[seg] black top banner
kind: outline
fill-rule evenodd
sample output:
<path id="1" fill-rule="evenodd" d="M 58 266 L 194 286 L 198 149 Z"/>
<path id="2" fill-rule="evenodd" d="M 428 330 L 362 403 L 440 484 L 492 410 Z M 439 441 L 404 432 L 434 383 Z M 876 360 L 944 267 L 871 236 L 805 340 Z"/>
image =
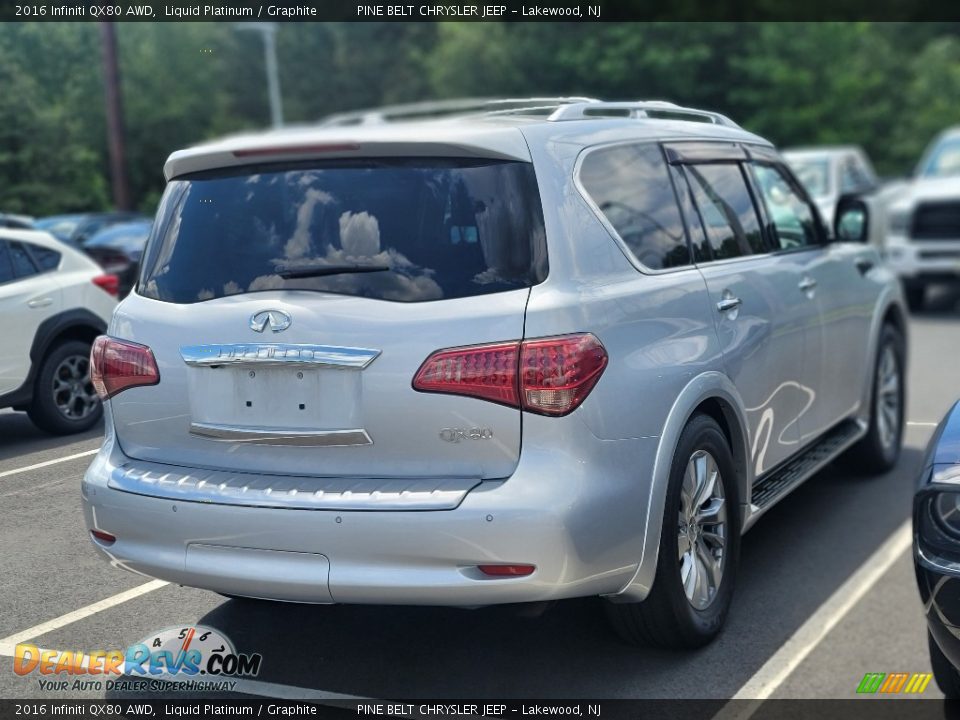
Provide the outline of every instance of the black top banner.
<path id="1" fill-rule="evenodd" d="M 390 2 L 367 0 L 225 0 L 202 3 L 165 0 L 127 0 L 113 4 L 86 0 L 0 0 L 0 21 L 82 22 L 99 21 L 128 22 L 315 22 L 327 21 L 366 22 L 563 22 L 684 21 L 817 21 L 840 20 L 915 21 L 960 21 L 960 3 L 937 0 L 470 0 L 394 0 Z"/>

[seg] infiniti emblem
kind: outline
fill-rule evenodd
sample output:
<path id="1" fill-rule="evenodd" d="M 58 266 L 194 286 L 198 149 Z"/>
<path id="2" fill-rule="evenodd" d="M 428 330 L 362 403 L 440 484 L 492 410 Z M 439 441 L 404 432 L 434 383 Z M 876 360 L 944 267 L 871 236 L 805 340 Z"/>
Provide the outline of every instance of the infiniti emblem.
<path id="1" fill-rule="evenodd" d="M 253 331 L 262 333 L 268 325 L 272 332 L 277 333 L 286 329 L 292 324 L 292 319 L 290 315 L 282 310 L 271 309 L 261 311 L 251 316 L 249 326 Z"/>

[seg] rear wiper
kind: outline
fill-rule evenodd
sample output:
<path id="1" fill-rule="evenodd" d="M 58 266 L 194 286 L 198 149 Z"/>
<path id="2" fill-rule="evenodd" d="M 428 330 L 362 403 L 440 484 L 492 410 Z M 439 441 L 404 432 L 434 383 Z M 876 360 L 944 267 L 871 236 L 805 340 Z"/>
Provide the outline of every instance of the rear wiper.
<path id="1" fill-rule="evenodd" d="M 285 279 L 292 279 L 318 277 L 342 274 L 368 273 L 390 271 L 390 267 L 386 265 L 305 265 L 298 267 L 290 267 L 282 269 L 277 269 L 276 274 Z"/>

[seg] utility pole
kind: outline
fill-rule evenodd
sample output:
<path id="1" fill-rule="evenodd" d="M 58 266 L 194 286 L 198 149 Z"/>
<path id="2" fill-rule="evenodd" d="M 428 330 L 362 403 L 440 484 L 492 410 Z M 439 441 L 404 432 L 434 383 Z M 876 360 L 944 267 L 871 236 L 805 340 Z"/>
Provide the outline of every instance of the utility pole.
<path id="1" fill-rule="evenodd" d="M 275 23 L 236 23 L 237 29 L 255 31 L 260 33 L 263 41 L 270 110 L 272 126 L 276 129 L 283 126 L 283 117 L 281 95 L 276 54 L 276 47 L 275 38 L 277 27 Z"/>
<path id="2" fill-rule="evenodd" d="M 113 199 L 116 210 L 130 210 L 130 200 L 127 176 L 123 124 L 122 102 L 114 25 L 112 22 L 100 22 L 103 51 L 105 101 Z"/>

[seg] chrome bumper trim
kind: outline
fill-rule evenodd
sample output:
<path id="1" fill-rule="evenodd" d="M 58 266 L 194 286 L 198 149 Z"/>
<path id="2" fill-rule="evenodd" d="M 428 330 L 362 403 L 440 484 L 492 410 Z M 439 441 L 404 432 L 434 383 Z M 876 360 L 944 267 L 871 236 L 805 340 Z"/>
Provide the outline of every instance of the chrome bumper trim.
<path id="1" fill-rule="evenodd" d="M 228 365 L 238 366 L 253 365 L 260 367 L 267 365 L 311 365 L 335 368 L 363 370 L 379 356 L 380 350 L 307 344 L 255 343 L 231 344 L 187 345 L 180 348 L 181 357 L 187 365 L 201 367 Z"/>
<path id="2" fill-rule="evenodd" d="M 458 507 L 468 492 L 481 483 L 480 478 L 338 478 L 270 475 L 266 474 L 195 469 L 136 460 L 131 460 L 109 472 L 108 487 L 133 494 L 173 500 L 253 507 L 322 510 L 450 510 Z"/>
<path id="3" fill-rule="evenodd" d="M 205 423 L 191 422 L 190 433 L 206 439 L 225 442 L 237 442 L 261 445 L 314 446 L 321 447 L 356 446 L 372 445 L 373 441 L 364 429 L 325 430 L 253 428 Z"/>

